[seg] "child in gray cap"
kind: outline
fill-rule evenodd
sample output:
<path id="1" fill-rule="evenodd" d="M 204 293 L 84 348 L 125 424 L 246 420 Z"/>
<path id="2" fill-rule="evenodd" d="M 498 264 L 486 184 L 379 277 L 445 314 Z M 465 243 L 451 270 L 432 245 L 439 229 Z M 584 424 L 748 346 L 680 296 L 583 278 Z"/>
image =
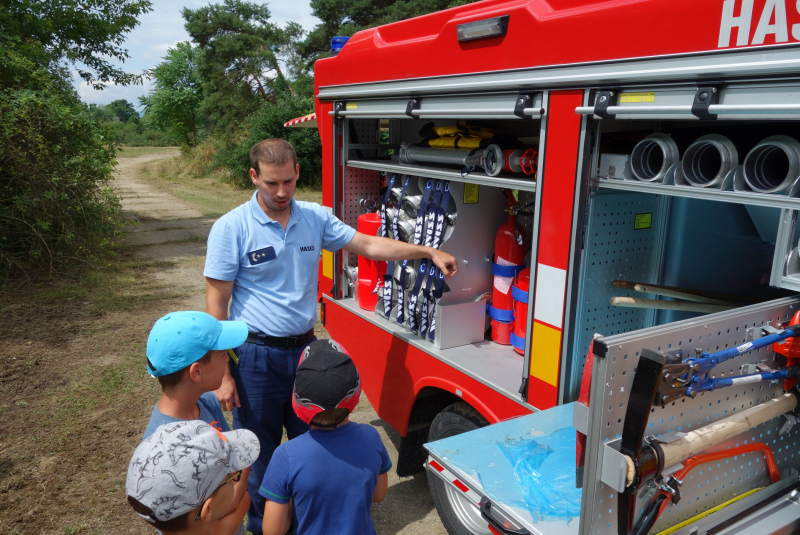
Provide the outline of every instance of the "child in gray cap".
<path id="1" fill-rule="evenodd" d="M 139 516 L 165 535 L 176 534 L 203 534 L 232 533 L 240 526 L 250 502 L 249 498 L 242 500 L 234 511 L 230 511 L 234 498 L 233 483 L 256 460 L 260 451 L 259 442 L 253 433 L 244 429 L 222 432 L 199 420 L 163 424 L 136 448 L 129 465 L 126 484 L 128 501 Z"/>

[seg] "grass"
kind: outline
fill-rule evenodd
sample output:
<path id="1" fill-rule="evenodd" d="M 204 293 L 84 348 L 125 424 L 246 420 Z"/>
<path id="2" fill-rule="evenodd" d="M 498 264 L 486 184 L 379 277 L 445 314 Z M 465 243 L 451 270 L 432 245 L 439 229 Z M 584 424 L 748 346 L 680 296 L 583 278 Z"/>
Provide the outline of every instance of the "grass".
<path id="1" fill-rule="evenodd" d="M 219 217 L 236 207 L 250 200 L 254 189 L 241 190 L 232 186 L 221 171 L 203 172 L 201 168 L 196 174 L 181 172 L 184 159 L 178 155 L 177 157 L 158 161 L 146 165 L 143 170 L 142 178 L 167 191 L 178 198 L 194 205 L 207 217 Z M 322 203 L 322 191 L 313 189 L 298 189 L 294 195 L 297 200 Z"/>
<path id="2" fill-rule="evenodd" d="M 116 158 L 129 158 L 149 154 L 156 154 L 168 152 L 174 152 L 180 148 L 176 147 L 136 147 L 122 146 L 117 154 Z"/>

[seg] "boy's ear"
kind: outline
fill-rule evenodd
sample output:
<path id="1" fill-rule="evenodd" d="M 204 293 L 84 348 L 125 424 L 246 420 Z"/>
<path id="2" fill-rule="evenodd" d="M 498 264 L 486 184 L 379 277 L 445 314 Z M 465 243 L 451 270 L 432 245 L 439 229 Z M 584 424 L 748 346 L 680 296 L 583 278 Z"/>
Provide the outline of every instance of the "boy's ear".
<path id="1" fill-rule="evenodd" d="M 201 365 L 200 360 L 196 362 L 191 364 L 188 369 L 188 375 L 193 382 L 200 382 L 202 379 L 201 369 Z"/>
<path id="2" fill-rule="evenodd" d="M 209 498 L 204 501 L 201 507 L 200 516 L 200 520 L 207 523 L 211 522 L 213 518 L 212 503 L 214 499 L 213 493 Z"/>

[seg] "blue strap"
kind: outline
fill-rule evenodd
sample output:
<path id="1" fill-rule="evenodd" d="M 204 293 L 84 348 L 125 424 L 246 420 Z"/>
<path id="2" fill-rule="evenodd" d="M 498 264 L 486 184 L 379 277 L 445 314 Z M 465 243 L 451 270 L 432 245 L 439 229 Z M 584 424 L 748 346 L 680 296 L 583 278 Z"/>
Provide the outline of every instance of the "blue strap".
<path id="1" fill-rule="evenodd" d="M 501 322 L 508 323 L 514 320 L 514 315 L 513 310 L 509 310 L 499 309 L 492 307 L 488 302 L 486 306 L 487 314 L 493 319 Z"/>
<path id="2" fill-rule="evenodd" d="M 515 285 L 512 285 L 512 298 L 517 301 L 523 303 L 528 303 L 528 291 L 525 291 L 519 288 Z"/>
<path id="3" fill-rule="evenodd" d="M 512 346 L 522 351 L 526 350 L 525 349 L 525 339 L 518 336 L 512 331 L 509 336 L 509 340 Z"/>
<path id="4" fill-rule="evenodd" d="M 503 277 L 514 277 L 526 267 L 523 265 L 517 265 L 503 266 L 492 262 L 491 270 L 493 275 Z"/>

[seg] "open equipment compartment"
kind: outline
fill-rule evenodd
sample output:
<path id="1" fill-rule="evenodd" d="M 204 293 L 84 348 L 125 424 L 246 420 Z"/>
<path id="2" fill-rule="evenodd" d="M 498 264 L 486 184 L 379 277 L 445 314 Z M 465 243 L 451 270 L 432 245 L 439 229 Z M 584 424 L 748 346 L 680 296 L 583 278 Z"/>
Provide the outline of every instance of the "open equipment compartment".
<path id="1" fill-rule="evenodd" d="M 525 266 L 530 266 L 535 243 L 531 243 L 536 206 L 536 175 L 540 170 L 534 160 L 527 171 L 510 172 L 506 161 L 506 169 L 490 175 L 482 162 L 471 166 L 410 161 L 408 156 L 423 139 L 422 129 L 431 132 L 432 128 L 466 126 L 470 132 L 492 130 L 507 138 L 517 140 L 522 148 L 494 155 L 516 158 L 526 149 L 541 150 L 543 93 L 515 93 L 375 100 L 339 101 L 334 103 L 335 154 L 342 157 L 333 190 L 341 196 L 333 201 L 337 215 L 346 223 L 357 228 L 360 215 L 379 210 L 389 182 L 394 178 L 394 191 L 389 194 L 386 219 L 388 237 L 394 238 L 392 220 L 398 216 L 398 232 L 401 239 L 412 241 L 416 222 L 412 214 L 418 208 L 426 183 L 433 189 L 449 184 L 449 200 L 440 248 L 454 255 L 459 263 L 459 274 L 444 285 L 444 292 L 434 312 L 436 320 L 435 339 L 430 340 L 410 331 L 408 307 L 414 283 L 419 276 L 420 260 L 409 262 L 402 279 L 402 262 L 396 262 L 390 316 L 386 318 L 382 297 L 373 311 L 359 307 L 358 293 L 366 287 L 358 281 L 358 255 L 344 253 L 335 261 L 342 266 L 336 304 L 521 404 L 520 387 L 527 375 L 530 344 L 524 343 L 524 355 L 517 354 L 511 346 L 494 343 L 484 333 L 491 328 L 485 305 L 492 292 L 495 233 L 508 220 L 506 190 L 515 190 L 518 207 L 524 207 L 515 220 L 526 236 Z M 403 325 L 397 322 L 398 283 L 405 281 Z M 522 337 L 529 338 L 532 307 L 528 307 L 528 315 L 520 320 L 524 325 Z M 406 177 L 410 177 L 399 211 L 396 204 Z M 460 151 L 432 148 L 437 153 L 455 154 Z M 420 293 L 417 309 L 418 317 L 423 297 Z M 531 303 L 532 284 L 527 295 Z M 381 262 L 379 278 L 385 268 Z M 470 152 L 479 154 L 484 151 L 477 149 Z"/>
<path id="2" fill-rule="evenodd" d="M 797 283 L 795 221 L 800 202 L 800 140 L 794 95 L 800 87 L 794 80 L 777 83 L 726 83 L 712 87 L 682 86 L 625 87 L 593 91 L 589 105 L 575 111 L 592 117 L 593 137 L 585 228 L 579 247 L 581 252 L 574 311 L 565 369 L 568 392 L 563 401 L 576 400 L 580 389 L 581 371 L 594 333 L 608 336 L 660 325 L 713 312 L 715 305 L 728 301 L 737 306 L 774 299 L 800 287 Z M 620 280 L 719 294 L 705 312 L 613 306 L 610 299 L 676 300 L 626 287 L 613 287 L 611 282 Z M 713 121 L 692 114 L 692 104 L 702 92 L 714 93 Z M 600 100 L 605 96 L 614 104 L 601 109 Z M 767 95 L 771 105 L 756 105 Z"/>

